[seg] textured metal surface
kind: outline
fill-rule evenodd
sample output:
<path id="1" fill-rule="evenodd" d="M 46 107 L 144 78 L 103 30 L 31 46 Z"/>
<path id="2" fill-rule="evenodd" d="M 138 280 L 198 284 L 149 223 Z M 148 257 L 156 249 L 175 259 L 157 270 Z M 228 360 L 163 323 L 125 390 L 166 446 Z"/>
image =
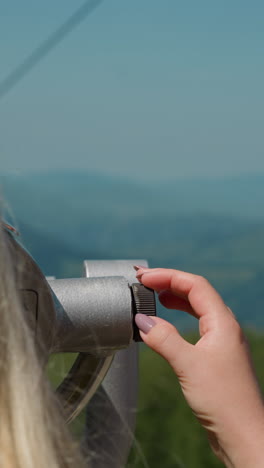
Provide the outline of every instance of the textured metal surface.
<path id="1" fill-rule="evenodd" d="M 94 355 L 102 355 L 111 354 L 116 350 L 128 347 L 133 338 L 133 325 L 131 292 L 127 280 L 123 277 L 103 277 L 99 278 L 89 278 L 54 280 L 50 281 L 50 285 L 58 300 L 61 307 L 57 306 L 56 310 L 57 314 L 55 327 L 56 331 L 53 347 L 53 351 L 58 352 L 88 352 Z"/>
<path id="2" fill-rule="evenodd" d="M 88 402 L 87 413 L 87 425 L 83 443 L 89 454 L 90 461 L 88 466 L 96 468 L 121 468 L 125 463 L 132 443 L 135 425 L 137 401 L 138 371 L 138 354 L 136 344 L 130 344 L 133 336 L 132 313 L 133 306 L 130 285 L 135 282 L 135 272 L 132 265 L 139 264 L 147 266 L 147 262 L 142 260 L 126 261 L 100 261 L 84 262 L 85 273 L 90 279 L 60 280 L 50 281 L 55 294 L 59 299 L 57 306 L 57 319 L 55 347 L 66 350 L 75 348 L 79 351 L 82 346 L 86 351 L 90 347 L 90 354 L 80 353 L 69 374 L 58 389 L 59 394 L 65 410 L 68 421 L 72 420 Z M 113 345 L 116 350 L 125 344 L 128 349 L 116 352 L 112 363 L 112 355 L 103 357 L 104 352 L 109 353 Z M 105 327 L 109 320 L 110 325 Z"/>
<path id="3" fill-rule="evenodd" d="M 138 365 L 137 346 L 134 342 L 127 350 L 118 351 L 115 355 L 113 362 L 102 384 L 91 400 L 86 411 L 86 429 L 83 441 L 83 445 L 87 454 L 89 468 L 124 468 L 133 442 L 136 419 L 137 402 L 138 392 Z"/>
<path id="4" fill-rule="evenodd" d="M 86 411 L 86 428 L 83 445 L 87 453 L 89 468 L 122 468 L 125 466 L 127 459 L 133 440 L 136 421 L 136 413 L 138 393 L 138 346 L 133 342 L 127 349 L 116 352 L 113 362 L 106 376 L 98 390 L 94 395 L 89 404 Z M 124 276 L 128 281 L 130 286 L 136 282 L 133 266 L 139 264 L 143 266 L 149 266 L 145 260 L 117 260 L 115 261 L 88 261 L 84 262 L 85 274 L 90 277 L 95 276 L 104 276 L 108 274 L 111 276 L 117 274 Z"/>
<path id="5" fill-rule="evenodd" d="M 135 271 L 132 265 L 139 265 L 147 267 L 148 265 L 147 260 L 137 259 L 131 260 L 84 260 L 84 276 L 92 278 L 93 277 L 118 276 L 124 276 L 130 285 L 136 282 Z"/>
<path id="6" fill-rule="evenodd" d="M 67 376 L 59 386 L 56 391 L 56 392 L 60 399 L 67 422 L 70 423 L 82 410 L 88 403 L 98 388 L 106 374 L 112 362 L 114 355 L 110 355 L 105 358 L 100 358 L 80 352 Z"/>

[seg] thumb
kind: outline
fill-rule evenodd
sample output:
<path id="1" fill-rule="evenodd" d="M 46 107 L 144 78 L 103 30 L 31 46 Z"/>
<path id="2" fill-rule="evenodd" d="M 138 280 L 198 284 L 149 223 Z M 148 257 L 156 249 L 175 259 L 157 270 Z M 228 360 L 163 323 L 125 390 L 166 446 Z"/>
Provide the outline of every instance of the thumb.
<path id="1" fill-rule="evenodd" d="M 135 321 L 140 331 L 141 337 L 146 344 L 168 361 L 168 362 L 173 368 L 177 375 L 182 375 L 187 364 L 191 356 L 193 349 L 193 345 L 184 340 L 174 326 L 168 322 L 158 317 L 150 317 L 140 313 L 135 315 Z"/>

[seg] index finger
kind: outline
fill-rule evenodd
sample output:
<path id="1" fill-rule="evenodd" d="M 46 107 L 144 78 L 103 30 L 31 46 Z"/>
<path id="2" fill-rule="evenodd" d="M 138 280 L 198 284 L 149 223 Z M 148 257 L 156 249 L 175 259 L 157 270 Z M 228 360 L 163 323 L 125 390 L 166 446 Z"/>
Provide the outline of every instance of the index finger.
<path id="1" fill-rule="evenodd" d="M 140 270 L 138 271 L 139 279 L 144 285 L 157 291 L 166 290 L 170 291 L 177 296 L 182 297 L 188 301 L 199 318 L 209 313 L 224 314 L 230 315 L 230 313 L 222 298 L 208 281 L 203 277 L 177 270 L 169 269 L 165 269 L 157 268 L 159 269 Z"/>

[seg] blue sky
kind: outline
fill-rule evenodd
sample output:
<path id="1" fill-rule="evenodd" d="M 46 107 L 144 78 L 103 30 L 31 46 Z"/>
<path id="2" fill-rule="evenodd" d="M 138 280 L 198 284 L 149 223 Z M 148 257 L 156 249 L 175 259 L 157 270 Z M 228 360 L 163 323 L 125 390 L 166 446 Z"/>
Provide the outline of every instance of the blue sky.
<path id="1" fill-rule="evenodd" d="M 82 169 L 149 178 L 213 177 L 264 171 L 264 140 L 263 136 L 264 82 L 264 1 L 236 0 L 105 0 L 102 4 L 0 102 L 0 154 L 2 172 L 20 172 L 32 170 L 63 169 Z M 83 2 L 66 0 L 2 0 L 0 8 L 0 81 Z"/>

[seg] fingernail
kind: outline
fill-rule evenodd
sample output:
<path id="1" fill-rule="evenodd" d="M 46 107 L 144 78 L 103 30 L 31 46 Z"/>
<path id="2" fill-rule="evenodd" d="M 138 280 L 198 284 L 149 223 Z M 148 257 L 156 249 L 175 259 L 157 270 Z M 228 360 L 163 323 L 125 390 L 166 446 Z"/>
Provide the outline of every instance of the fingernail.
<path id="1" fill-rule="evenodd" d="M 150 317 L 146 315 L 139 313 L 135 315 L 135 321 L 138 328 L 146 334 L 148 334 L 151 329 L 156 325 L 155 321 Z"/>
<path id="2" fill-rule="evenodd" d="M 144 270 L 149 269 L 147 267 L 139 265 L 134 265 L 133 268 L 137 271 L 140 269 L 146 269 Z"/>
<path id="3" fill-rule="evenodd" d="M 146 269 L 142 269 L 137 272 L 136 275 L 135 275 L 138 280 L 141 280 L 141 277 L 144 275 L 151 275 L 160 274 L 159 272 L 152 269 L 144 268 Z"/>

